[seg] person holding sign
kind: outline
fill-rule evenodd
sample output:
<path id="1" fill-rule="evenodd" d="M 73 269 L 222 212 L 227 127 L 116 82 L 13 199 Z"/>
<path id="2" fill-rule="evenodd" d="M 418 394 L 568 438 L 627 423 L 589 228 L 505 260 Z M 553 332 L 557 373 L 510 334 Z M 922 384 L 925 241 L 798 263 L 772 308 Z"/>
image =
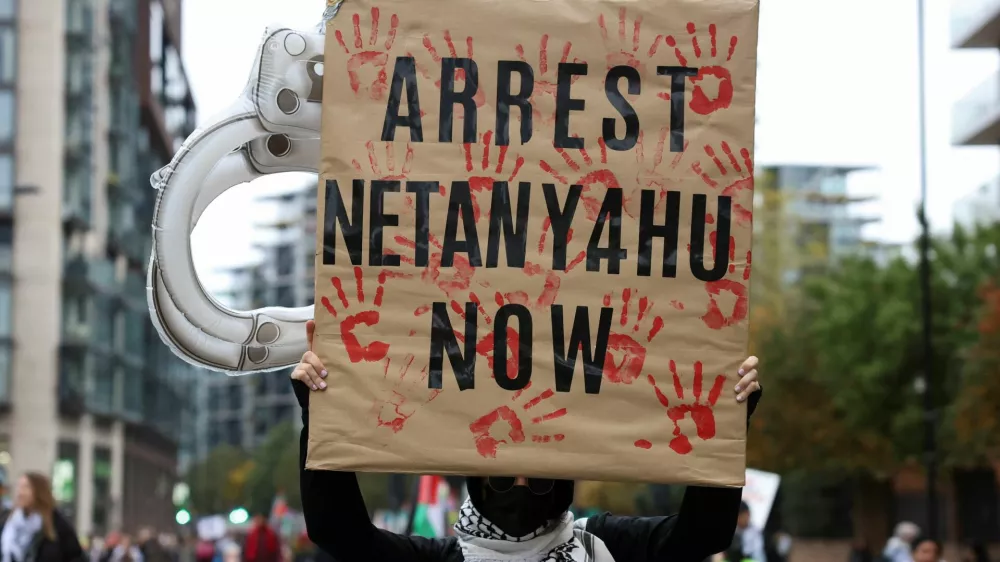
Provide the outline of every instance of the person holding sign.
<path id="1" fill-rule="evenodd" d="M 566 562 L 583 561 L 606 562 L 699 562 L 730 547 L 741 505 L 741 488 L 688 487 L 679 514 L 667 517 L 624 517 L 607 514 L 575 521 L 568 509 L 573 499 L 573 481 L 502 476 L 467 477 L 469 494 L 455 526 L 456 536 L 442 539 L 400 535 L 376 528 L 371 522 L 355 473 L 306 469 L 310 388 L 314 391 L 326 390 L 328 373 L 317 354 L 307 351 L 291 375 L 293 388 L 302 410 L 300 481 L 304 518 L 310 539 L 339 562 L 371 561 L 400 562 L 470 562 L 483 561 Z M 734 390 L 736 401 L 748 401 L 747 423 L 762 393 L 757 370 L 757 357 L 750 357 L 742 364 Z M 306 325 L 309 344 L 312 349 L 315 321 Z"/>

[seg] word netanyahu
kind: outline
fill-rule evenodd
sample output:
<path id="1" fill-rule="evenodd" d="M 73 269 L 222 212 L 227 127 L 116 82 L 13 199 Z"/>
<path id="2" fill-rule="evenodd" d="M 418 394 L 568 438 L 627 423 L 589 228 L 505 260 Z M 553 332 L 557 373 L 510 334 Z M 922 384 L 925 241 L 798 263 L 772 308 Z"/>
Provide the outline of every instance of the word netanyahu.
<path id="1" fill-rule="evenodd" d="M 338 181 L 326 180 L 323 265 L 335 265 L 338 227 L 353 266 L 362 265 L 366 193 L 368 201 L 368 266 L 401 267 L 401 255 L 384 252 L 383 241 L 387 227 L 398 227 L 399 216 L 385 212 L 385 195 L 404 190 L 413 195 L 415 209 L 413 266 L 428 267 L 431 224 L 440 224 L 440 219 L 431 221 L 430 196 L 442 196 L 438 181 L 353 180 L 350 210 L 347 206 Z M 512 208 L 510 188 L 507 181 L 494 181 L 491 201 L 485 257 L 477 228 L 469 181 L 452 181 L 442 248 L 441 268 L 454 267 L 455 254 L 465 254 L 471 267 L 500 268 L 500 244 L 504 244 L 507 268 L 524 268 L 530 215 L 529 208 L 533 190 L 531 182 L 518 182 L 516 205 Z M 641 190 L 638 222 L 638 247 L 631 251 L 622 246 L 623 195 L 621 188 L 607 188 L 586 248 L 586 271 L 602 272 L 602 262 L 606 262 L 606 274 L 620 274 L 622 261 L 635 260 L 637 275 L 647 277 L 653 272 L 653 239 L 662 239 L 660 275 L 666 278 L 676 278 L 682 196 L 681 191 L 666 191 L 663 217 L 656 217 L 658 190 Z M 732 197 L 717 195 L 715 218 L 709 220 L 708 195 L 693 193 L 690 197 L 691 214 L 689 267 L 694 278 L 706 282 L 718 281 L 726 275 L 729 264 Z M 567 271 L 567 250 L 583 187 L 571 185 L 563 202 L 554 183 L 542 183 L 541 189 L 553 237 L 552 270 Z M 716 243 L 711 268 L 705 266 L 706 225 L 714 222 Z M 602 247 L 607 229 L 607 245 Z"/>

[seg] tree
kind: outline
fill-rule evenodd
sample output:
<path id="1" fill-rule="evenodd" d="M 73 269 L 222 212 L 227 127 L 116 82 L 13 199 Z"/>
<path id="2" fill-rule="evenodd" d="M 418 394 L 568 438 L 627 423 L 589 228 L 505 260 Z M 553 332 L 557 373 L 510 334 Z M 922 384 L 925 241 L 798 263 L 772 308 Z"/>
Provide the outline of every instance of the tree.
<path id="1" fill-rule="evenodd" d="M 253 466 L 249 473 L 245 493 L 245 506 L 253 513 L 268 513 L 279 490 L 279 474 L 282 478 L 282 492 L 288 493 L 288 467 L 280 467 L 283 460 L 286 464 L 292 454 L 287 451 L 291 448 L 294 452 L 296 470 L 298 465 L 298 446 L 299 442 L 294 425 L 290 422 L 285 422 L 272 428 L 253 452 Z"/>
<path id="2" fill-rule="evenodd" d="M 190 502 L 193 509 L 201 513 L 224 513 L 237 506 L 242 498 L 242 489 L 238 487 L 232 476 L 245 466 L 250 457 L 242 449 L 228 445 L 221 445 L 210 452 L 203 461 L 196 463 L 189 468 L 186 479 L 191 491 Z"/>

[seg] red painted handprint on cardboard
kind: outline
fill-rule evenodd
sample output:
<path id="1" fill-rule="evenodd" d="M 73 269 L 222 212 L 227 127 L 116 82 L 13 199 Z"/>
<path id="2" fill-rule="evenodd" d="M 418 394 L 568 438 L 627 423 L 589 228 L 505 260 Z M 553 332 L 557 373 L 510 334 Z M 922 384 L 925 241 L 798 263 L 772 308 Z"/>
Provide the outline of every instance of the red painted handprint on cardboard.
<path id="1" fill-rule="evenodd" d="M 413 365 L 415 358 L 412 354 L 407 354 L 397 369 L 388 356 L 383 362 L 385 367 L 384 378 L 395 377 L 396 381 L 391 388 L 384 391 L 380 397 L 374 401 L 371 411 L 378 428 L 384 428 L 396 433 L 400 432 L 411 417 L 424 405 L 435 399 L 442 391 L 438 389 L 429 389 L 427 384 L 428 366 L 426 365 L 418 371 Z"/>
<path id="2" fill-rule="evenodd" d="M 706 115 L 728 108 L 733 103 L 734 89 L 730 72 L 726 66 L 733 58 L 738 42 L 737 36 L 731 36 L 728 42 L 728 48 L 725 55 L 719 50 L 716 23 L 708 24 L 709 44 L 707 52 L 699 41 L 698 28 L 694 22 L 688 22 L 687 29 L 690 46 L 682 46 L 671 34 L 663 38 L 666 44 L 674 49 L 675 57 L 681 66 L 689 66 L 689 62 L 699 68 L 698 75 L 690 79 L 694 86 L 689 106 L 695 113 Z"/>
<path id="3" fill-rule="evenodd" d="M 383 100 L 389 90 L 387 67 L 390 52 L 395 41 L 399 22 L 396 13 L 390 16 L 389 29 L 383 41 L 379 41 L 380 35 L 380 10 L 374 6 L 371 10 L 371 25 L 367 39 L 363 37 L 360 24 L 360 14 L 354 14 L 352 18 L 353 30 L 353 39 L 349 44 L 340 29 L 335 30 L 334 35 L 338 43 L 350 57 L 347 63 L 347 70 L 350 86 L 356 96 L 366 94 L 373 100 Z M 365 67 L 370 67 L 374 77 L 370 83 L 363 85 L 362 73 Z"/>
<path id="4" fill-rule="evenodd" d="M 663 318 L 652 314 L 654 303 L 646 296 L 639 296 L 636 290 L 625 288 L 620 295 L 621 310 L 617 324 L 610 333 L 604 366 L 605 379 L 612 383 L 630 384 L 642 374 L 647 352 L 647 346 L 651 344 L 664 326 Z M 610 307 L 616 299 L 613 292 L 604 295 L 603 306 Z"/>
<path id="5" fill-rule="evenodd" d="M 525 160 L 519 155 L 514 155 L 512 164 L 508 165 L 508 146 L 492 147 L 494 132 L 490 130 L 482 134 L 480 144 L 465 143 L 461 145 L 465 160 L 465 169 L 470 175 L 468 179 L 472 196 L 474 218 L 477 223 L 484 218 L 488 218 L 488 211 L 492 203 L 492 195 L 495 181 L 508 181 L 509 192 L 516 192 L 517 186 L 515 179 Z"/>
<path id="6" fill-rule="evenodd" d="M 566 408 L 556 409 L 544 414 L 535 414 L 534 409 L 554 397 L 554 390 L 550 388 L 521 404 L 519 400 L 524 391 L 515 392 L 510 405 L 502 405 L 477 419 L 470 424 L 469 429 L 473 436 L 477 451 L 483 458 L 496 458 L 501 446 L 510 446 L 522 443 L 529 439 L 536 443 L 560 442 L 566 437 L 562 434 L 528 433 L 535 426 L 539 426 L 545 422 L 565 416 L 567 412 Z M 521 417 L 531 420 L 526 424 Z M 530 382 L 524 390 L 526 392 L 531 386 Z M 537 427 L 533 431 L 540 431 Z"/>
<path id="7" fill-rule="evenodd" d="M 674 398 L 670 398 L 658 385 L 655 377 L 651 374 L 647 375 L 647 380 L 653 388 L 656 398 L 663 407 L 668 418 L 673 426 L 672 437 L 668 446 L 677 453 L 683 455 L 689 454 L 693 449 L 690 436 L 684 434 L 679 423 L 689 415 L 694 424 L 697 437 L 705 442 L 716 436 L 714 409 L 722 392 L 726 378 L 723 374 L 717 375 L 707 396 L 703 401 L 703 365 L 699 360 L 692 365 L 694 373 L 691 392 L 691 399 L 686 398 L 686 392 L 677 370 L 675 362 L 671 359 L 669 366 L 673 381 L 673 392 Z M 648 449 L 654 445 L 651 441 L 643 439 L 635 442 L 636 447 Z"/>
<path id="8" fill-rule="evenodd" d="M 382 271 L 378 276 L 378 283 L 371 306 L 356 312 L 351 309 L 351 303 L 344 289 L 342 281 L 339 277 L 331 277 L 331 284 L 336 289 L 337 304 L 325 295 L 321 299 L 321 303 L 330 315 L 340 321 L 340 335 L 349 359 L 353 363 L 382 361 L 388 353 L 390 347 L 385 341 L 372 340 L 366 345 L 362 344 L 355 330 L 362 326 L 374 329 L 382 319 L 380 310 L 383 301 L 385 284 L 388 278 L 411 278 L 411 275 L 387 271 Z M 363 273 L 361 267 L 354 267 L 354 273 L 356 290 L 354 309 L 365 308 L 366 298 Z M 340 310 L 338 314 L 338 303 Z"/>
<path id="9" fill-rule="evenodd" d="M 435 88 L 441 89 L 441 70 L 442 56 L 439 48 L 443 42 L 447 57 L 454 58 L 462 57 L 474 60 L 473 37 L 465 37 L 465 52 L 460 55 L 451 34 L 450 30 L 444 30 L 440 39 L 436 43 L 430 34 L 425 34 L 422 41 L 425 54 L 422 58 L 426 61 L 427 57 L 434 63 L 430 65 L 422 63 L 417 63 L 417 69 L 424 78 L 434 81 Z M 455 72 L 455 91 L 460 92 L 471 85 L 467 82 L 468 76 L 464 69 L 458 68 Z M 485 89 L 479 84 L 473 97 L 477 109 L 483 108 L 486 103 Z M 455 117 L 464 117 L 464 106 L 458 105 L 455 109 Z M 414 57 L 413 53 L 408 53 L 409 57 Z"/>
<path id="10" fill-rule="evenodd" d="M 527 59 L 525 47 L 521 44 L 516 44 L 515 51 L 520 61 L 530 64 L 535 69 L 534 84 L 530 98 L 533 119 L 538 121 L 542 125 L 552 125 L 555 121 L 555 116 L 557 85 L 556 69 L 559 63 L 586 63 L 576 57 L 570 60 L 572 44 L 569 40 L 564 42 L 559 46 L 558 57 L 558 63 L 554 60 L 557 53 L 550 44 L 550 38 L 549 34 L 543 34 L 539 43 L 537 64 Z M 574 83 L 581 77 L 573 76 L 570 83 Z"/>

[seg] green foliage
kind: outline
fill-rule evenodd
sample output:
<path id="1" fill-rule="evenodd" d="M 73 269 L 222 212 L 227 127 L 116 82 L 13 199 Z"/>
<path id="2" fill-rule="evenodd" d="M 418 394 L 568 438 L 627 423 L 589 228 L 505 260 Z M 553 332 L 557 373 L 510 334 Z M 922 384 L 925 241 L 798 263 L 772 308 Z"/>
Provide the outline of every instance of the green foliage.
<path id="1" fill-rule="evenodd" d="M 995 378 L 979 376 L 965 368 L 970 352 L 982 337 L 977 329 L 985 306 L 978 289 L 999 274 L 1000 225 L 967 231 L 957 227 L 949 237 L 932 240 L 931 276 L 933 316 L 933 365 L 927 365 L 922 333 L 922 306 L 918 261 L 901 258 L 879 261 L 866 256 L 844 260 L 822 277 L 809 278 L 785 307 L 785 315 L 755 331 L 753 346 L 762 361 L 762 376 L 768 395 L 754 422 L 757 430 L 750 438 L 750 459 L 755 465 L 780 470 L 800 468 L 858 471 L 876 476 L 889 476 L 903 464 L 918 459 L 923 447 L 922 395 L 915 380 L 931 372 L 944 423 L 940 424 L 940 440 L 945 454 L 956 460 L 963 454 L 954 437 L 959 403 L 965 408 L 990 395 L 980 389 L 984 382 Z M 1000 433 L 995 414 L 989 420 L 979 415 L 974 426 L 977 435 Z M 987 408 L 1000 410 L 1000 398 Z M 981 461 L 985 458 L 986 448 L 978 452 Z"/>
<path id="2" fill-rule="evenodd" d="M 280 468 L 280 463 L 292 459 L 297 477 L 299 440 L 294 425 L 289 421 L 273 427 L 253 453 L 253 467 L 249 475 L 245 492 L 245 506 L 253 513 L 269 513 L 274 498 L 279 491 L 278 478 L 279 473 L 287 482 L 289 467 Z M 287 493 L 289 489 L 283 489 L 282 492 Z M 293 487 L 298 488 L 297 484 Z"/>
<path id="3" fill-rule="evenodd" d="M 191 490 L 190 502 L 193 509 L 201 513 L 225 513 L 237 505 L 242 498 L 242 489 L 235 477 L 247 462 L 249 457 L 242 449 L 228 445 L 223 445 L 212 450 L 204 460 L 191 466 L 188 471 L 186 478 Z"/>

